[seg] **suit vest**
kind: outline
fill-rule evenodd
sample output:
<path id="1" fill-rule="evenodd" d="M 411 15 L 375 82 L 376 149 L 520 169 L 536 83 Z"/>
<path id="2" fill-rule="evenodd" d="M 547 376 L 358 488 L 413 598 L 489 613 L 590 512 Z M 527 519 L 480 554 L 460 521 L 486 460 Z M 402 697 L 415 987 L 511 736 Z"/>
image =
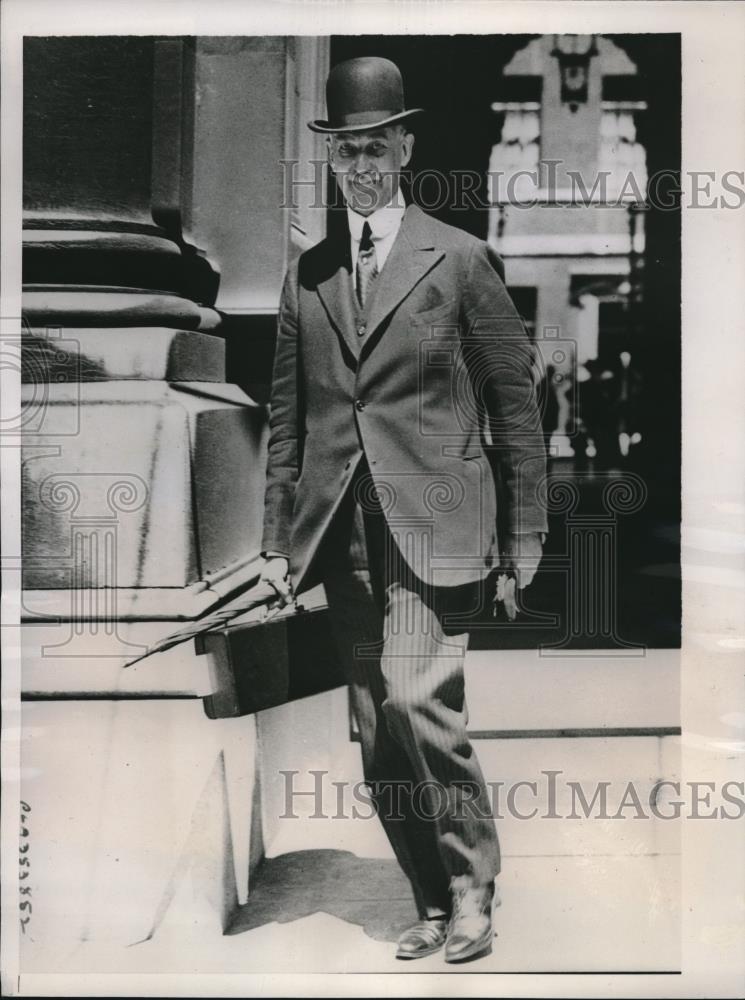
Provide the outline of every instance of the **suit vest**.
<path id="1" fill-rule="evenodd" d="M 357 357 L 367 335 L 368 327 L 368 321 L 380 282 L 380 272 L 369 286 L 367 297 L 364 308 L 360 306 L 356 292 L 356 276 L 351 266 L 351 253 L 350 255 L 350 267 L 349 280 L 344 283 L 345 293 L 348 297 L 350 310 L 349 315 L 353 316 L 356 336 L 355 341 L 357 348 Z"/>

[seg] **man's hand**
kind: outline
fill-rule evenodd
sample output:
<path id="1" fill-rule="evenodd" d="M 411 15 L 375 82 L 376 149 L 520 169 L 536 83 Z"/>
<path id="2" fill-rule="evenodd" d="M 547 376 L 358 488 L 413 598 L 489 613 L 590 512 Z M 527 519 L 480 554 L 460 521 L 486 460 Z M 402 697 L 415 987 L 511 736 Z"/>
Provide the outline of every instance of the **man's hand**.
<path id="1" fill-rule="evenodd" d="M 545 534 L 536 532 L 527 532 L 506 535 L 500 560 L 500 569 L 508 573 L 513 573 L 516 579 L 518 589 L 523 589 L 529 586 L 534 577 L 542 555 L 542 551 Z"/>
<path id="2" fill-rule="evenodd" d="M 528 532 L 516 534 L 508 534 L 505 538 L 501 555 L 495 600 L 495 614 L 497 604 L 502 601 L 509 620 L 515 620 L 517 613 L 516 589 L 521 590 L 529 586 L 534 577 L 541 558 L 545 534 L 536 532 Z"/>
<path id="3" fill-rule="evenodd" d="M 289 562 L 287 558 L 278 556 L 268 556 L 265 560 L 260 576 L 260 582 L 268 584 L 274 589 L 277 595 L 277 599 L 271 603 L 270 607 L 282 608 L 291 602 L 293 598 L 291 581 L 289 575 Z"/>

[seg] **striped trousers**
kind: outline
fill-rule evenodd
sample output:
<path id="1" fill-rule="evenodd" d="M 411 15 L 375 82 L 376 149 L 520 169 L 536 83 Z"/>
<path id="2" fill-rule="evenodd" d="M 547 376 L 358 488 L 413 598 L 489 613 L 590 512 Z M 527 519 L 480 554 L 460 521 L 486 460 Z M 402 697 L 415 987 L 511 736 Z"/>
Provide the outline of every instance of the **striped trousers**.
<path id="1" fill-rule="evenodd" d="M 468 874 L 476 886 L 490 883 L 500 871 L 499 846 L 484 778 L 468 737 L 463 668 L 469 633 L 447 619 L 476 608 L 480 584 L 442 588 L 427 587 L 413 574 L 401 556 L 375 498 L 364 485 L 367 468 L 363 461 L 326 534 L 319 557 L 319 573 L 326 591 L 335 638 L 348 682 L 352 707 L 360 734 L 364 775 L 380 819 L 401 866 L 410 881 L 421 917 L 449 910 L 449 883 L 452 876 Z"/>

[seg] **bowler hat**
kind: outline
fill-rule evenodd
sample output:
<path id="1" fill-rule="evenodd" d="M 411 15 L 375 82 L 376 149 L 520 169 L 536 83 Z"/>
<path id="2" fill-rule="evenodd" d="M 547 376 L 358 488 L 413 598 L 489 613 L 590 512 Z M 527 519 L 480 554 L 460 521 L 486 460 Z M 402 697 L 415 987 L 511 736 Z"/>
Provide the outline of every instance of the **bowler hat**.
<path id="1" fill-rule="evenodd" d="M 399 68 L 391 61 L 380 57 L 362 57 L 348 60 L 334 66 L 328 76 L 326 87 L 326 98 L 328 119 L 308 122 L 309 129 L 321 133 L 348 132 L 361 132 L 399 122 L 424 110 L 420 108 L 405 110 L 404 105 L 403 83 Z"/>

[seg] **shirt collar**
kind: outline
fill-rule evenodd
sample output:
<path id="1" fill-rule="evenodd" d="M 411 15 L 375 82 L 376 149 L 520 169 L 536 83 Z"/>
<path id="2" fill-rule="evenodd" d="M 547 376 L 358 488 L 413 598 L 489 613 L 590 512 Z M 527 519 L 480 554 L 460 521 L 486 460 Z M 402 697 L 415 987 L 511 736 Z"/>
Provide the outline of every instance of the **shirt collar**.
<path id="1" fill-rule="evenodd" d="M 403 195 L 399 189 L 388 204 L 376 210 L 368 216 L 363 216 L 355 212 L 347 206 L 347 215 L 350 233 L 353 240 L 358 243 L 361 241 L 364 222 L 370 223 L 373 241 L 383 239 L 400 226 L 406 207 Z"/>

